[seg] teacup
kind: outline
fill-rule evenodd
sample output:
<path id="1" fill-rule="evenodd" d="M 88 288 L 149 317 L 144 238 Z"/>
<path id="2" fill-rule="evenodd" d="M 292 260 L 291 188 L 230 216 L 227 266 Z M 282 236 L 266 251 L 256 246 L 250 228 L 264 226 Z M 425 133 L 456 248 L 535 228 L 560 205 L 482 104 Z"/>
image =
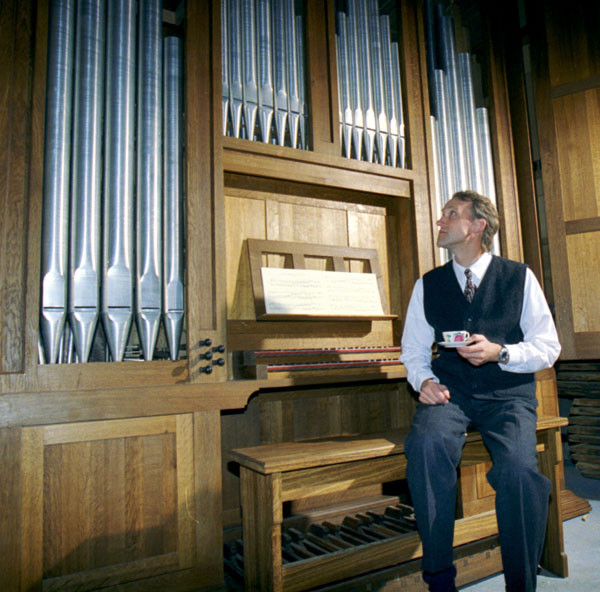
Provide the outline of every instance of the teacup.
<path id="1" fill-rule="evenodd" d="M 444 342 L 449 343 L 455 343 L 466 342 L 469 338 L 471 334 L 467 331 L 461 330 L 459 331 L 448 331 L 442 332 L 443 336 Z"/>

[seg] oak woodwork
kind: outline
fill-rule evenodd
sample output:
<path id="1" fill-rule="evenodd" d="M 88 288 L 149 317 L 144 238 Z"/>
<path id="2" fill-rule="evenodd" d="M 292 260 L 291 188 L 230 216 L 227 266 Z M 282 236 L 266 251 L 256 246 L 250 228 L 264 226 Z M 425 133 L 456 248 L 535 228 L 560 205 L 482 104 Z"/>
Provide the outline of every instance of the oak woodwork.
<path id="1" fill-rule="evenodd" d="M 191 567 L 195 561 L 194 542 L 194 500 L 189 498 L 194 489 L 193 420 L 190 414 L 150 418 L 65 424 L 22 428 L 21 493 L 21 584 L 41 589 L 92 589 L 98 585 L 142 578 Z"/>
<path id="2" fill-rule="evenodd" d="M 100 363 L 47 366 L 38 364 L 38 340 L 48 2 L 10 0 L 0 4 L 0 54 L 3 58 L 0 124 L 4 150 L 0 151 L 0 306 L 0 458 L 2 462 L 0 584 L 1 590 L 90 590 L 102 585 L 129 592 L 153 589 L 187 590 L 222 584 L 222 526 L 240 524 L 239 479 L 227 461 L 227 450 L 269 442 L 407 427 L 414 405 L 402 373 L 349 375 L 269 381 L 233 380 L 228 365 L 203 374 L 205 338 L 227 346 L 226 360 L 233 349 L 292 346 L 397 345 L 414 280 L 435 264 L 433 186 L 424 39 L 420 2 L 409 0 L 399 4 L 399 39 L 408 160 L 405 170 L 342 158 L 337 105 L 334 3 L 313 0 L 306 3 L 307 91 L 310 107 L 310 150 L 299 150 L 222 137 L 220 6 L 219 0 L 186 1 L 183 27 L 185 47 L 186 189 L 186 318 L 187 359 L 178 362 Z M 245 238 L 306 242 L 377 250 L 389 310 L 401 320 L 345 323 L 279 322 L 268 328 L 255 320 Z M 502 187 L 501 215 L 507 217 L 507 244 L 518 241 L 510 161 L 502 54 L 494 55 L 493 126 Z M 372 484 L 335 494 L 338 500 L 381 495 L 381 484 Z M 295 501 L 295 508 L 309 508 L 332 502 L 329 495 Z M 588 87 L 595 74 L 585 75 Z"/>
<path id="3" fill-rule="evenodd" d="M 22 372 L 24 364 L 24 340 L 25 320 L 22 306 L 26 288 L 25 270 L 27 239 L 26 227 L 27 223 L 29 150 L 28 139 L 30 135 L 31 115 L 33 58 L 31 48 L 33 2 L 7 1 L 0 4 L 0 59 L 3 66 L 0 70 L 0 86 L 3 90 L 0 96 L 0 136 L 2 142 L 0 152 L 0 253 L 0 311 L 0 373 Z"/>
<path id="4" fill-rule="evenodd" d="M 596 288 L 593 281 L 598 264 L 594 249 L 596 241 L 594 222 L 598 217 L 598 187 L 596 171 L 599 147 L 597 139 L 600 122 L 599 91 L 595 82 L 600 72 L 600 52 L 593 31 L 600 22 L 598 6 L 584 3 L 570 8 L 556 1 L 542 3 L 532 0 L 528 5 L 528 18 L 530 22 L 533 90 L 537 115 L 541 162 L 555 309 L 563 360 L 597 358 L 600 351 L 600 340 L 594 319 L 598 308 L 581 289 L 578 282 L 583 281 L 588 288 Z"/>

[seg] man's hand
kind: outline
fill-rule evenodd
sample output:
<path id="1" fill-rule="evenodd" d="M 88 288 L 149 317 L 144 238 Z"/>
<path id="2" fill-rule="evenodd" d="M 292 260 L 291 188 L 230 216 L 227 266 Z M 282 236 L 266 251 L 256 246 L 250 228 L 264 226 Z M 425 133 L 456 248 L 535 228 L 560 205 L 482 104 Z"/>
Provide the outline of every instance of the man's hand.
<path id="1" fill-rule="evenodd" d="M 458 348 L 456 352 L 474 366 L 480 366 L 489 362 L 497 362 L 499 353 L 502 346 L 498 344 L 490 342 L 485 336 L 478 334 L 472 334 L 466 346 Z"/>
<path id="2" fill-rule="evenodd" d="M 421 386 L 419 397 L 419 402 L 430 405 L 443 404 L 447 404 L 450 398 L 450 394 L 448 388 L 444 385 L 439 384 L 429 378 L 424 380 Z"/>

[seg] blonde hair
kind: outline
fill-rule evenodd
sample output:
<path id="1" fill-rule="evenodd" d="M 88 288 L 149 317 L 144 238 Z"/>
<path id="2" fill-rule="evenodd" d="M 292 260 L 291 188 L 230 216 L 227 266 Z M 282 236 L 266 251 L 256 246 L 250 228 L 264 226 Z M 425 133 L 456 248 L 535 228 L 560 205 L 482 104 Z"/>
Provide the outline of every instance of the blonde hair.
<path id="1" fill-rule="evenodd" d="M 481 243 L 484 250 L 489 252 L 492 248 L 494 236 L 499 228 L 499 217 L 496 207 L 490 199 L 472 190 L 463 190 L 455 193 L 452 197 L 464 202 L 470 202 L 472 214 L 473 218 L 486 220 L 486 225 L 483 231 Z"/>

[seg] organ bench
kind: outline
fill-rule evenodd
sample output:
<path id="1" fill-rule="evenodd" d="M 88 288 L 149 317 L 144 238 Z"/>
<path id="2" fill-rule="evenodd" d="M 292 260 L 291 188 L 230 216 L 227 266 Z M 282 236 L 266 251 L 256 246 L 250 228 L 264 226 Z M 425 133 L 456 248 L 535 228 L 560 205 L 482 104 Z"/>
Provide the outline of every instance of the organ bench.
<path id="1" fill-rule="evenodd" d="M 423 554 L 417 532 L 400 534 L 371 543 L 285 564 L 281 561 L 283 502 L 339 492 L 367 485 L 396 481 L 405 477 L 406 465 L 403 443 L 408 430 L 399 429 L 390 432 L 366 435 L 332 437 L 327 439 L 269 444 L 233 450 L 230 455 L 240 466 L 245 578 L 246 589 L 267 592 L 303 590 L 418 558 Z M 562 460 L 560 427 L 568 422 L 561 417 L 540 415 L 537 427 L 539 469 L 552 483 L 546 538 L 542 561 L 543 567 L 562 577 L 567 577 L 567 557 L 564 550 L 560 496 L 560 467 Z M 458 546 L 497 534 L 497 525 L 494 510 L 456 520 L 454 545 Z M 467 435 L 460 467 L 489 462 L 490 458 L 478 431 Z"/>

